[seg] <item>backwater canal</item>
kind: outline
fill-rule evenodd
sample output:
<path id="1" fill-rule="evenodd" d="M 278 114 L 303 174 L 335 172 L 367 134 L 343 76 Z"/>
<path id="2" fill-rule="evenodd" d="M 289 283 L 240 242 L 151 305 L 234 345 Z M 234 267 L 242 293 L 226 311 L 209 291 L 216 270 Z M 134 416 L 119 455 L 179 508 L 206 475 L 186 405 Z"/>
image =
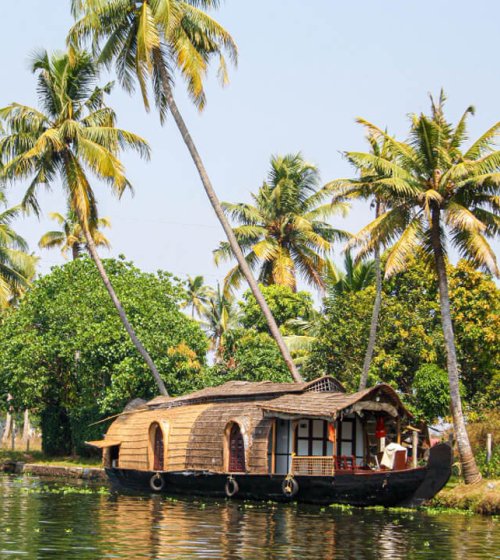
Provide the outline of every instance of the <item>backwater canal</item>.
<path id="1" fill-rule="evenodd" d="M 23 476 L 0 475 L 0 558 L 59 559 L 63 560 L 138 559 L 217 559 L 226 560 L 249 559 L 332 559 L 403 559 L 430 558 L 434 560 L 463 559 L 467 560 L 500 558 L 500 523 L 496 518 L 441 512 L 347 509 L 289 504 L 208 500 L 129 495 L 113 492 L 102 486 L 72 482 L 53 481 Z"/>

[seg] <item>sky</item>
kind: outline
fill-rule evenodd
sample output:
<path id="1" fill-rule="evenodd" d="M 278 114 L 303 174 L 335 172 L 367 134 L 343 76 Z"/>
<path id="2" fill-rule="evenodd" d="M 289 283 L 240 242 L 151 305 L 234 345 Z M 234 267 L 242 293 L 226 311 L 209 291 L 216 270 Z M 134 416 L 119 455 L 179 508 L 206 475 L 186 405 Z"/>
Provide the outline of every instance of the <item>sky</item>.
<path id="1" fill-rule="evenodd" d="M 455 122 L 469 104 L 476 106 L 476 116 L 470 120 L 470 136 L 473 140 L 499 119 L 498 22 L 500 18 L 500 2 L 477 0 L 473 4 L 460 0 L 422 0 L 415 2 L 396 0 L 255 0 L 251 2 L 225 0 L 215 17 L 231 32 L 239 47 L 239 67 L 230 69 L 230 85 L 221 89 L 213 72 L 207 83 L 208 106 L 201 115 L 189 102 L 180 79 L 176 84 L 176 98 L 200 151 L 221 201 L 247 202 L 266 177 L 271 155 L 300 151 L 307 160 L 317 165 L 323 182 L 353 174 L 341 152 L 349 150 L 365 150 L 364 131 L 354 120 L 360 115 L 404 139 L 408 126 L 408 114 L 428 110 L 428 94 L 444 89 L 448 95 L 447 114 Z M 117 112 L 119 125 L 148 139 L 152 149 L 152 160 L 146 163 L 130 152 L 122 156 L 136 193 L 117 200 L 101 185 L 96 186 L 101 216 L 109 217 L 113 226 L 107 233 L 113 247 L 102 256 L 124 255 L 148 272 L 163 269 L 182 277 L 201 274 L 212 285 L 223 278 L 230 265 L 215 266 L 212 252 L 224 238 L 183 142 L 171 119 L 162 128 L 155 113 L 146 114 L 139 95 L 128 96 L 117 86 L 108 101 Z M 13 102 L 36 105 L 35 79 L 29 70 L 30 55 L 38 49 L 62 49 L 71 20 L 68 0 L 24 0 L 18 4 L 11 1 L 2 6 L 0 107 Z M 58 250 L 40 251 L 36 244 L 43 233 L 56 227 L 46 216 L 51 211 L 65 212 L 65 200 L 60 187 L 40 197 L 44 216 L 39 220 L 32 217 L 17 221 L 16 228 L 40 257 L 39 273 L 47 273 L 52 265 L 65 263 Z M 368 205 L 356 204 L 346 219 L 336 218 L 335 225 L 355 233 L 372 218 Z M 14 204 L 22 198 L 23 184 L 9 189 L 9 203 Z M 342 246 L 336 246 L 333 258 L 340 263 Z"/>

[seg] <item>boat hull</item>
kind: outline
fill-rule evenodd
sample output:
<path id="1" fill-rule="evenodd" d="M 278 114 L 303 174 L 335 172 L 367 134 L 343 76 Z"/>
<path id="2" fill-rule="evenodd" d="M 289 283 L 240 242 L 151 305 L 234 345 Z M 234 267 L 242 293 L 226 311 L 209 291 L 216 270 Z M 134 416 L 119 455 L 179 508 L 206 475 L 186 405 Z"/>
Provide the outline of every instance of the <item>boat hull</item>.
<path id="1" fill-rule="evenodd" d="M 298 492 L 291 498 L 287 498 L 282 491 L 283 482 L 286 477 L 282 475 L 228 474 L 199 471 L 161 472 L 160 490 L 153 490 L 151 484 L 153 477 L 159 477 L 154 471 L 143 471 L 115 468 L 105 469 L 114 486 L 121 488 L 143 492 L 152 492 L 176 495 L 201 496 L 220 498 L 227 497 L 226 485 L 230 477 L 237 482 L 237 490 L 232 498 L 241 499 L 285 501 L 295 500 L 300 502 L 322 504 L 345 504 L 357 506 L 416 506 L 433 497 L 447 482 L 451 473 L 451 449 L 447 445 L 433 447 L 427 466 L 418 468 L 395 471 L 357 471 L 337 473 L 333 476 L 294 476 L 295 481 L 298 485 Z"/>

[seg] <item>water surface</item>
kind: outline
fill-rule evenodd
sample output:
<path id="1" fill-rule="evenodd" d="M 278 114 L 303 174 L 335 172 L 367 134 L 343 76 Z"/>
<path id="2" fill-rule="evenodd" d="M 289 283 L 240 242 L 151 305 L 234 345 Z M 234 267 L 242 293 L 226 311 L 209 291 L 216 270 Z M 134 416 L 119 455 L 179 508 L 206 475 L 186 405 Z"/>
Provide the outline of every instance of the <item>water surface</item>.
<path id="1" fill-rule="evenodd" d="M 346 509 L 287 504 L 189 499 L 175 499 L 159 496 L 124 495 L 93 485 L 41 480 L 37 478 L 0 475 L 0 558 L 69 559 L 87 560 L 108 559 L 164 559 L 168 560 L 201 559 L 288 559 L 310 558 L 320 560 L 371 559 L 384 560 L 430 558 L 434 560 L 461 559 L 471 560 L 500 558 L 500 523 L 493 518 L 449 513 L 430 514 L 420 511 L 363 510 L 358 508 Z"/>

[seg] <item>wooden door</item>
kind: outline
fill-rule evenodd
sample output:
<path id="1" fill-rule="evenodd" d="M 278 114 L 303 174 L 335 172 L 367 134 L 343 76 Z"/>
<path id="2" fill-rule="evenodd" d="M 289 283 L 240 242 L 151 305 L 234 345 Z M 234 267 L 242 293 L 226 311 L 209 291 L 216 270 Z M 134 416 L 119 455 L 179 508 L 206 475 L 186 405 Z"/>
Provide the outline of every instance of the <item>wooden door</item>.
<path id="1" fill-rule="evenodd" d="M 155 471 L 164 471 L 164 444 L 163 433 L 159 425 L 157 425 L 155 430 L 154 441 L 154 463 L 153 467 Z"/>
<path id="2" fill-rule="evenodd" d="M 239 427 L 237 424 L 233 424 L 230 432 L 229 451 L 229 472 L 245 472 L 245 451 L 243 438 Z"/>

